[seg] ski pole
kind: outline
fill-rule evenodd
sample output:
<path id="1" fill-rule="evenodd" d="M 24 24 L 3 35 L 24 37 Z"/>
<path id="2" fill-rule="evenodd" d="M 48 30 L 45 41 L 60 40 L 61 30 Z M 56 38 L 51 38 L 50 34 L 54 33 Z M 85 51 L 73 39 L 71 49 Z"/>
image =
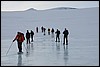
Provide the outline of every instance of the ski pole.
<path id="1" fill-rule="evenodd" d="M 7 55 L 13 43 L 14 42 L 12 42 L 6 54 Z"/>
<path id="2" fill-rule="evenodd" d="M 28 54 L 28 52 L 26 48 L 24 42 L 23 44 L 25 49 Z"/>
<path id="3" fill-rule="evenodd" d="M 63 43 L 63 36 L 62 34 L 61 41 L 61 46 Z"/>
<path id="4" fill-rule="evenodd" d="M 23 44 L 25 48 L 26 51 L 26 49 L 25 44 L 23 42 Z"/>
<path id="5" fill-rule="evenodd" d="M 62 37 L 60 35 L 60 41 L 62 44 Z"/>

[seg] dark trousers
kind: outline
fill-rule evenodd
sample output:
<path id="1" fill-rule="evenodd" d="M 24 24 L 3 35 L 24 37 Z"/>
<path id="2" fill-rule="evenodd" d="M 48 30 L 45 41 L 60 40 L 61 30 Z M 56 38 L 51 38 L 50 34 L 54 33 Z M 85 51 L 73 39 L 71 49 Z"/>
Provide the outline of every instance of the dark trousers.
<path id="1" fill-rule="evenodd" d="M 45 36 L 45 31 L 44 34 Z"/>
<path id="2" fill-rule="evenodd" d="M 17 40 L 19 52 L 22 52 L 22 42 L 18 42 Z"/>
<path id="3" fill-rule="evenodd" d="M 33 36 L 31 36 L 31 42 L 33 42 Z"/>
<path id="4" fill-rule="evenodd" d="M 48 32 L 48 35 L 50 35 L 50 32 Z"/>
<path id="5" fill-rule="evenodd" d="M 43 33 L 43 28 L 42 31 Z"/>
<path id="6" fill-rule="evenodd" d="M 60 39 L 58 34 L 56 37 L 56 43 L 58 38 L 58 42 L 60 42 Z"/>
<path id="7" fill-rule="evenodd" d="M 54 33 L 52 33 L 51 37 L 54 38 Z"/>
<path id="8" fill-rule="evenodd" d="M 65 38 L 66 40 L 66 44 L 68 44 L 68 37 L 66 36 L 64 36 L 64 42 L 63 42 L 65 45 Z"/>
<path id="9" fill-rule="evenodd" d="M 30 38 L 27 39 L 27 44 L 30 44 Z"/>
<path id="10" fill-rule="evenodd" d="M 36 29 L 37 34 L 38 33 L 38 29 Z"/>

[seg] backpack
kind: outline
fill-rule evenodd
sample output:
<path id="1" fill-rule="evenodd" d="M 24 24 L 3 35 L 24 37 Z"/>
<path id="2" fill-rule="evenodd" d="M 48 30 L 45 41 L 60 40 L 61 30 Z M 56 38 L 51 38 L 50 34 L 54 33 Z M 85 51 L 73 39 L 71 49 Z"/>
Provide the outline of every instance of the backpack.
<path id="1" fill-rule="evenodd" d="M 24 35 L 25 34 L 21 33 L 22 37 L 22 41 L 26 40 L 25 39 Z"/>
<path id="2" fill-rule="evenodd" d="M 19 42 L 23 42 L 25 39 L 24 34 L 22 33 L 19 34 L 21 35 L 17 35 L 17 39 Z"/>

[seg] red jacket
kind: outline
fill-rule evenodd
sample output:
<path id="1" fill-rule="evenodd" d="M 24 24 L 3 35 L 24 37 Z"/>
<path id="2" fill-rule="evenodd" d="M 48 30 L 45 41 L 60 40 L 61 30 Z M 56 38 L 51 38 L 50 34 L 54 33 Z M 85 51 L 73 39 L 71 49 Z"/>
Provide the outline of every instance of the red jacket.
<path id="1" fill-rule="evenodd" d="M 20 34 L 17 34 L 14 40 L 17 40 L 19 42 L 23 42 L 25 40 L 24 35 Z"/>

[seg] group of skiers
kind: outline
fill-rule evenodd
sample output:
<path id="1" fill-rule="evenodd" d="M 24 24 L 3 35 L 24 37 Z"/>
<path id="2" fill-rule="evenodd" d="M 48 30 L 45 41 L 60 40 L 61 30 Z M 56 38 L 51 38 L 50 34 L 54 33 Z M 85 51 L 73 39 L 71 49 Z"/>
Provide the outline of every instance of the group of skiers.
<path id="1" fill-rule="evenodd" d="M 22 42 L 25 40 L 24 35 L 23 33 L 19 32 L 17 32 L 17 34 L 13 41 L 13 43 L 16 39 L 17 40 L 19 52 L 22 52 Z"/>
<path id="2" fill-rule="evenodd" d="M 13 43 L 16 39 L 17 40 L 19 52 L 22 52 L 22 43 L 25 39 L 24 34 L 20 32 L 17 32 L 17 34 L 13 41 Z M 30 39 L 31 37 L 31 42 L 33 42 L 33 38 L 34 32 L 31 30 L 30 34 L 28 30 L 27 30 L 26 34 L 26 38 L 27 44 L 30 44 Z"/>
<path id="3" fill-rule="evenodd" d="M 20 32 L 17 32 L 17 34 L 13 41 L 13 43 L 16 39 L 17 40 L 19 52 L 22 52 L 22 43 L 25 39 L 24 34 Z M 52 34 L 53 35 L 54 35 L 54 31 L 56 35 L 56 41 L 54 42 L 60 42 L 60 37 L 59 37 L 61 33 L 59 33 L 61 32 L 57 29 L 56 33 L 53 28 L 52 27 L 51 31 L 50 30 L 50 28 L 48 28 L 48 36 L 49 34 L 50 36 L 50 31 Z M 30 33 L 27 29 L 26 36 L 26 40 L 27 44 L 30 44 L 30 39 L 31 37 L 31 42 L 33 42 L 34 31 L 33 33 L 32 29 Z M 63 44 L 67 43 L 65 44 L 68 45 L 68 35 L 69 33 L 67 29 L 65 27 L 65 30 L 63 32 L 64 35 Z M 45 30 L 47 29 L 42 26 L 41 28 L 42 34 L 43 32 L 45 36 Z M 38 27 L 36 27 L 36 31 L 38 34 Z M 65 42 L 65 40 L 66 40 L 66 41 Z"/>
<path id="4" fill-rule="evenodd" d="M 42 28 L 41 26 L 42 34 L 43 32 L 45 36 L 45 30 L 47 29 L 42 26 Z M 38 27 L 36 27 L 36 31 L 38 34 Z"/>
<path id="5" fill-rule="evenodd" d="M 69 33 L 67 29 L 65 27 L 65 30 L 63 32 L 64 35 L 63 44 L 67 43 L 65 44 L 68 45 L 68 35 Z M 57 29 L 56 33 L 55 31 L 56 35 L 56 43 L 58 39 L 58 42 L 60 42 L 60 37 L 59 39 L 60 31 Z M 65 40 L 66 40 L 66 41 L 65 42 Z"/>
<path id="6" fill-rule="evenodd" d="M 30 39 L 31 37 L 31 42 L 33 42 L 33 38 L 34 32 L 31 30 L 30 34 L 28 30 L 27 31 L 26 35 L 27 43 L 28 44 L 30 44 Z"/>

